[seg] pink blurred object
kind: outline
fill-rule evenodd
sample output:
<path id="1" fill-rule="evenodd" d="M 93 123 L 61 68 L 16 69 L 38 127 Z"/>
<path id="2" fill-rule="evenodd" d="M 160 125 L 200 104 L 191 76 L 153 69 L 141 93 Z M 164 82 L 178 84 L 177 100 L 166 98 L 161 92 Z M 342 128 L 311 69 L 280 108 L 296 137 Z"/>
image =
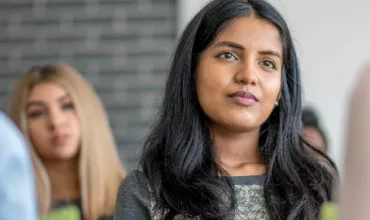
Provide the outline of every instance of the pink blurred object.
<path id="1" fill-rule="evenodd" d="M 354 86 L 351 94 L 348 112 L 347 141 L 347 147 L 344 152 L 344 176 L 342 186 L 341 184 L 339 209 L 340 215 L 340 220 L 370 220 L 370 62 L 362 71 Z"/>

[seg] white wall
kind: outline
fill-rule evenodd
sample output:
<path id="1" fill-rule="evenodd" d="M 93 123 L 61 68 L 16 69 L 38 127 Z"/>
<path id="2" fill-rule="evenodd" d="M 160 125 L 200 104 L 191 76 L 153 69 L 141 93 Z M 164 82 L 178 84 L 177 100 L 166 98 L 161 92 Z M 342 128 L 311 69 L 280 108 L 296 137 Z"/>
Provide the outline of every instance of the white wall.
<path id="1" fill-rule="evenodd" d="M 181 33 L 187 24 L 195 15 L 209 0 L 178 0 L 178 20 L 177 31 L 178 35 L 181 34 Z"/>
<path id="2" fill-rule="evenodd" d="M 270 0 L 271 3 L 276 6 L 285 18 L 291 29 L 301 63 L 304 92 L 304 99 L 306 103 L 314 106 L 319 110 L 323 124 L 327 131 L 330 139 L 330 149 L 329 153 L 341 169 L 342 157 L 342 150 L 345 141 L 344 134 L 346 122 L 345 118 L 347 110 L 348 93 L 360 68 L 366 60 L 370 59 L 370 12 L 370 0 L 352 0 L 352 2 L 341 0 Z M 180 0 L 180 6 L 179 32 L 196 12 L 204 5 L 207 0 Z"/>

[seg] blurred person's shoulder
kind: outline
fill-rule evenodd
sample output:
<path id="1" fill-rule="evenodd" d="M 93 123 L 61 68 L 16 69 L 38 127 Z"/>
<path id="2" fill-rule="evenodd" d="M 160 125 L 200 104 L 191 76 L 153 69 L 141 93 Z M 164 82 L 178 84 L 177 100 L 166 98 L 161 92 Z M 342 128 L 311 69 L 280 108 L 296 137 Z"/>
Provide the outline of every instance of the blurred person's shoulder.
<path id="1" fill-rule="evenodd" d="M 31 160 L 25 139 L 21 132 L 17 127 L 4 113 L 0 111 L 0 196 L 0 219 L 20 219 L 37 220 L 37 209 L 36 194 L 35 190 Z"/>
<path id="2" fill-rule="evenodd" d="M 6 114 L 0 111 L 0 151 L 4 151 L 6 150 L 11 151 L 24 152 L 25 150 L 25 141 L 23 136 L 19 129 L 16 126 L 6 115 Z M 7 146 L 11 145 L 11 147 Z"/>
<path id="3" fill-rule="evenodd" d="M 16 133 L 20 132 L 19 131 L 16 127 L 15 125 L 8 117 L 4 112 L 0 111 L 0 133 L 1 137 L 3 137 L 7 134 Z"/>

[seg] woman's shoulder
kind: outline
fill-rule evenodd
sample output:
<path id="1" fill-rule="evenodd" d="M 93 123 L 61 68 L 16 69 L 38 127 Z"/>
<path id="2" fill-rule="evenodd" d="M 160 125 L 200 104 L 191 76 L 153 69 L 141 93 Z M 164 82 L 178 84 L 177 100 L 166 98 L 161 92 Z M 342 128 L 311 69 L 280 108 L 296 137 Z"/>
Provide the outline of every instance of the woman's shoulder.
<path id="1" fill-rule="evenodd" d="M 119 188 L 117 195 L 117 199 L 115 215 L 116 219 L 149 219 L 152 201 L 149 184 L 143 172 L 138 170 L 134 170 L 129 173 L 122 182 Z"/>
<path id="2" fill-rule="evenodd" d="M 142 171 L 138 170 L 134 170 L 128 173 L 128 174 L 123 180 L 118 190 L 117 200 L 121 199 L 125 200 L 132 199 L 146 200 L 150 199 L 150 188 L 147 179 Z"/>
<path id="3" fill-rule="evenodd" d="M 126 188 L 130 188 L 131 190 L 136 188 L 140 189 L 141 188 L 148 188 L 148 182 L 143 172 L 144 171 L 137 170 L 133 170 L 128 173 L 128 174 L 123 180 L 120 186 L 120 190 L 119 191 L 125 190 Z"/>
<path id="4" fill-rule="evenodd" d="M 117 199 L 121 198 L 125 199 L 129 195 L 137 197 L 149 197 L 150 193 L 149 192 L 149 184 L 143 172 L 139 170 L 133 170 L 128 173 L 128 174 L 123 180 L 121 184 L 120 185 L 118 192 L 118 197 Z"/>
<path id="5" fill-rule="evenodd" d="M 114 218 L 114 216 L 112 215 L 108 215 L 110 216 L 101 216 L 97 219 L 100 220 L 113 220 Z"/>

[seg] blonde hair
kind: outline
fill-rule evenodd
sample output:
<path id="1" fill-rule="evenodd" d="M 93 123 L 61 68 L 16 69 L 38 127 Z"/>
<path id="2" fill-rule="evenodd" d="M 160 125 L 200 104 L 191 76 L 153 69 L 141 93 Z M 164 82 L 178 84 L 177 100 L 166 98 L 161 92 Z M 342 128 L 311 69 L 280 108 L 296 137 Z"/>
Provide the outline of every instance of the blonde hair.
<path id="1" fill-rule="evenodd" d="M 9 114 L 10 117 L 22 131 L 29 141 L 35 173 L 38 200 L 39 214 L 42 215 L 48 213 L 51 207 L 52 200 L 50 179 L 46 170 L 30 141 L 27 127 L 26 104 L 30 90 L 36 85 L 40 83 L 50 82 L 59 84 L 68 92 L 74 103 L 77 114 L 80 120 L 82 131 L 81 146 L 79 160 L 80 187 L 82 206 L 82 211 L 86 219 L 95 219 L 101 215 L 111 215 L 114 211 L 117 191 L 120 184 L 125 175 L 125 172 L 119 159 L 111 129 L 102 103 L 92 88 L 82 76 L 73 68 L 65 64 L 58 63 L 32 67 L 22 75 L 16 84 L 10 99 Z"/>

